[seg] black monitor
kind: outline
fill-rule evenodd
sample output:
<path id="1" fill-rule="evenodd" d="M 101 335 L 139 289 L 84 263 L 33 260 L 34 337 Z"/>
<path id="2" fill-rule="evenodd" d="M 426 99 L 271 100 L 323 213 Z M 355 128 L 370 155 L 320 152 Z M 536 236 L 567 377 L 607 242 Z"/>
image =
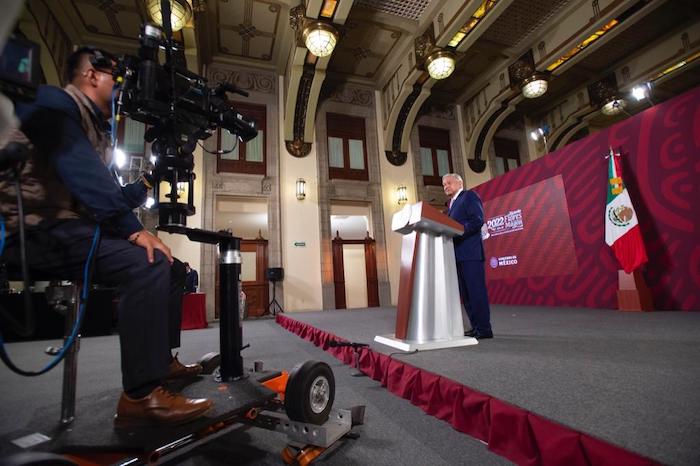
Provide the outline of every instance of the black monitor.
<path id="1" fill-rule="evenodd" d="M 41 74 L 39 54 L 40 48 L 38 44 L 12 35 L 7 41 L 0 56 L 0 91 L 12 99 L 33 100 L 36 94 L 36 90 L 41 82 Z"/>

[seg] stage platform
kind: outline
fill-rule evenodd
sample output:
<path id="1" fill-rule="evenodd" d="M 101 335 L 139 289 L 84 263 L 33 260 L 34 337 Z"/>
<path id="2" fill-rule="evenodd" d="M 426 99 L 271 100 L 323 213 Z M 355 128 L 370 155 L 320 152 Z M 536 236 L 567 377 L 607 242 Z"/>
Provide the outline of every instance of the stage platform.
<path id="1" fill-rule="evenodd" d="M 647 464 L 700 465 L 700 313 L 677 312 L 629 313 L 610 310 L 492 306 L 492 320 L 495 338 L 468 347 L 411 353 L 403 353 L 373 341 L 375 336 L 394 332 L 395 309 L 382 308 L 278 314 L 278 323 L 299 336 L 314 343 L 347 363 L 352 363 L 352 347 L 328 348 L 328 341 L 337 339 L 370 344 L 370 349 L 361 351 L 360 368 L 388 389 L 433 415 L 450 423 L 457 429 L 489 443 L 489 449 L 519 464 Z"/>

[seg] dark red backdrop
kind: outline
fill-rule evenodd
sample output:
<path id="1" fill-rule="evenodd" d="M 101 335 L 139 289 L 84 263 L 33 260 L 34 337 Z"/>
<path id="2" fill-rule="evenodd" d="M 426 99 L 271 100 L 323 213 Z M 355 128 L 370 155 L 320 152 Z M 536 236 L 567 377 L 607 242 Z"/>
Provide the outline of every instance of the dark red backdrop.
<path id="1" fill-rule="evenodd" d="M 649 259 L 645 274 L 653 295 L 655 307 L 660 310 L 700 310 L 700 176 L 700 87 L 654 107 L 495 179 L 474 188 L 485 202 L 560 174 L 563 180 L 570 215 L 578 267 L 577 273 L 555 276 L 492 280 L 488 280 L 489 298 L 492 303 L 527 305 L 570 306 L 616 309 L 616 297 L 618 264 L 604 240 L 604 209 L 606 200 L 607 164 L 604 158 L 609 146 L 622 152 L 623 175 L 638 216 Z M 550 245 L 542 242 L 540 246 L 551 254 Z"/>
<path id="2" fill-rule="evenodd" d="M 484 202 L 485 217 L 490 237 L 484 241 L 486 261 L 486 276 L 488 280 L 554 276 L 577 273 L 578 268 L 569 215 L 562 177 L 558 175 Z M 542 244 L 547 245 L 543 251 Z"/>

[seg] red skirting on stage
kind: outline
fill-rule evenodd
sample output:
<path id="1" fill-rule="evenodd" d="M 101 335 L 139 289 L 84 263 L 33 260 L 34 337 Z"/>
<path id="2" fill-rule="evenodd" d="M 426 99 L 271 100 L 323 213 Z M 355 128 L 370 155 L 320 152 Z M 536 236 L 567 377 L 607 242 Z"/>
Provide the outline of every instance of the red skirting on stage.
<path id="1" fill-rule="evenodd" d="M 206 318 L 206 293 L 190 293 L 183 296 L 182 309 L 182 316 L 181 329 L 185 330 L 207 328 L 208 326 Z"/>
<path id="2" fill-rule="evenodd" d="M 457 430 L 487 443 L 489 450 L 520 465 L 545 466 L 565 465 L 588 466 L 607 465 L 646 466 L 659 465 L 655 461 L 587 434 L 545 418 L 439 375 L 413 366 L 368 348 L 362 348 L 359 360 L 359 370 L 380 383 L 393 393 L 408 400 L 428 414 L 448 422 Z M 353 347 L 329 347 L 329 341 L 343 339 L 305 323 L 277 314 L 276 321 L 282 327 L 328 352 L 346 364 L 352 364 L 354 359 Z"/>

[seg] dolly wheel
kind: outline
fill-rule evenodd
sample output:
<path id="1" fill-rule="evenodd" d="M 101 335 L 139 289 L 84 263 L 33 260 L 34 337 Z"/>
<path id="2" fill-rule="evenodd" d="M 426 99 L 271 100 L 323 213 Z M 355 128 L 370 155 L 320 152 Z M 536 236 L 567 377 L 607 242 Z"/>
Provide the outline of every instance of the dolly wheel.
<path id="1" fill-rule="evenodd" d="M 327 421 L 333 404 L 335 392 L 335 382 L 332 370 L 326 363 L 317 361 L 307 361 L 294 367 L 290 373 L 286 388 L 285 399 L 284 403 L 286 412 L 289 418 L 295 421 L 320 425 Z"/>
<path id="2" fill-rule="evenodd" d="M 286 446 L 282 451 L 281 455 L 283 460 L 285 464 L 290 465 L 294 464 L 296 461 L 296 457 L 298 453 L 299 452 L 295 451 L 292 447 Z"/>
<path id="3" fill-rule="evenodd" d="M 296 460 L 299 466 L 307 466 L 310 464 L 319 456 L 325 451 L 325 448 L 310 445 L 303 448 L 297 456 Z"/>

